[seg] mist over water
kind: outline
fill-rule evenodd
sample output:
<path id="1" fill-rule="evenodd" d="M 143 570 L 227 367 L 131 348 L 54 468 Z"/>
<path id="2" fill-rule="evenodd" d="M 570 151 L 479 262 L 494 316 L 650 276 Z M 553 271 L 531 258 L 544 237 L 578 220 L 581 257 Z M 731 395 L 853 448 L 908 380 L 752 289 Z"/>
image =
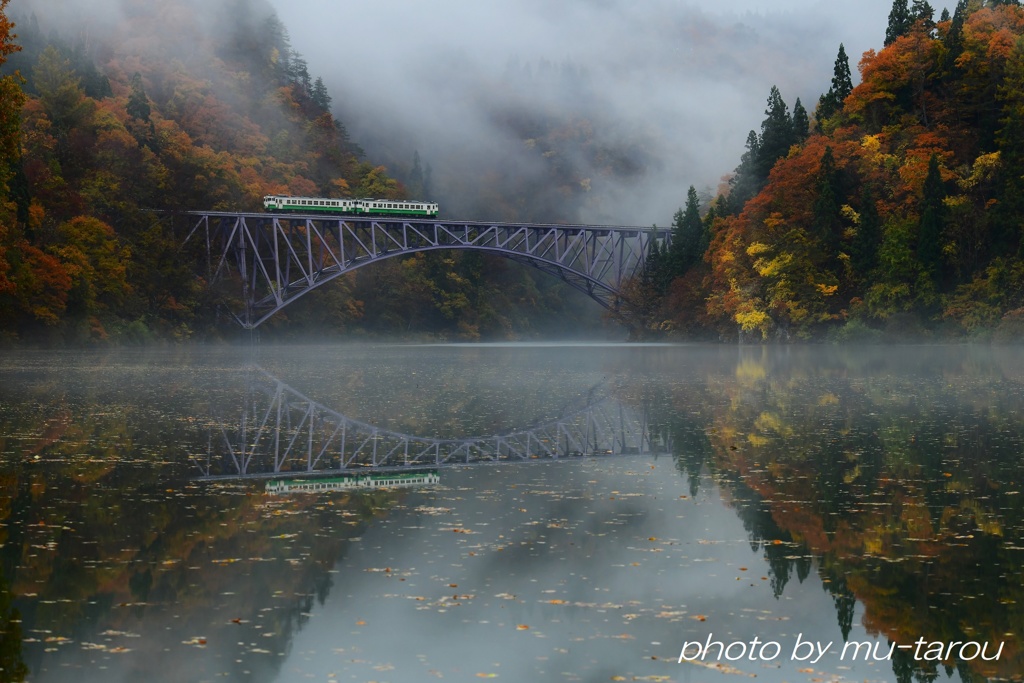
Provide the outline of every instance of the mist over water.
<path id="1" fill-rule="evenodd" d="M 188 348 L 104 354 L 8 353 L 0 364 L 0 479 L 4 491 L 1 592 L 20 613 L 11 652 L 36 680 L 210 679 L 291 680 L 304 676 L 418 681 L 432 675 L 547 680 L 667 676 L 669 680 L 699 680 L 707 663 L 676 663 L 683 641 L 777 641 L 786 651 L 779 659 L 730 661 L 725 672 L 772 681 L 800 679 L 809 663 L 789 656 L 798 636 L 835 647 L 810 668 L 828 680 L 903 680 L 896 671 L 928 676 L 948 666 L 950 680 L 1020 679 L 1018 600 L 1024 572 L 1024 501 L 1020 494 L 1024 365 L 1015 349 L 915 347 L 852 348 L 506 344 L 263 347 L 256 350 Z M 434 459 L 441 483 L 427 487 L 267 494 L 266 483 L 312 472 L 337 477 L 340 463 L 365 474 L 372 464 L 412 459 L 421 470 Z M 918 640 L 1006 643 L 999 661 L 920 661 L 900 650 L 891 662 L 842 659 L 840 643 L 912 643 Z"/>

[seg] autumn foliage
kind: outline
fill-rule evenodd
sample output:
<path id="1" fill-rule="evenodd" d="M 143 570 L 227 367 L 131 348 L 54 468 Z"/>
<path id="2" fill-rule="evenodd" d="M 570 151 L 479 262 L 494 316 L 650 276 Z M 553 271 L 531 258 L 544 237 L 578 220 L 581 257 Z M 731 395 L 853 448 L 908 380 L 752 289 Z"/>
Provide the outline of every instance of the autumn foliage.
<path id="1" fill-rule="evenodd" d="M 666 288 L 655 314 L 642 321 L 648 328 L 692 330 L 693 321 L 704 321 L 697 333 L 719 338 L 763 340 L 983 337 L 1016 338 L 1023 298 L 1024 212 L 1024 10 L 1015 3 L 961 2 L 953 18 L 936 23 L 920 19 L 880 51 L 867 51 L 860 63 L 861 81 L 830 115 L 820 107 L 813 132 L 777 160 L 755 194 L 727 211 L 713 211 L 710 244 L 695 272 L 686 274 L 690 295 L 680 296 L 681 279 Z M 748 179 L 745 161 L 716 206 L 726 205 Z M 752 133 L 748 157 L 756 157 L 758 137 Z"/>

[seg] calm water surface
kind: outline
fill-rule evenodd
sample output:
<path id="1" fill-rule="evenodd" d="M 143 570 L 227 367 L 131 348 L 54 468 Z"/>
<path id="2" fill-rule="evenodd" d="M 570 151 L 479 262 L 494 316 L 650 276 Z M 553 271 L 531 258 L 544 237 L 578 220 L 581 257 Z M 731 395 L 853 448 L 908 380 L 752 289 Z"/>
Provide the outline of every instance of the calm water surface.
<path id="1" fill-rule="evenodd" d="M 47 354 L 7 352 L 0 362 L 0 681 L 471 681 L 700 681 L 755 677 L 769 681 L 1024 681 L 1024 352 L 1018 349 L 905 347 L 852 349 L 643 346 L 486 345 L 482 346 L 330 346 Z M 404 487 L 329 490 L 341 472 L 438 472 L 439 483 Z M 319 492 L 269 493 L 275 482 L 322 486 Z"/>

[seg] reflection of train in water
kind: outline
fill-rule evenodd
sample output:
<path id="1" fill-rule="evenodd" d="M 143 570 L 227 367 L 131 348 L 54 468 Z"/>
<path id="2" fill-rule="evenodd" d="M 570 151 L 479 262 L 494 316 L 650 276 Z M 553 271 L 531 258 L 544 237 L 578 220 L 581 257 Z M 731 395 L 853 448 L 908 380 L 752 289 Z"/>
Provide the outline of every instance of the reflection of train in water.
<path id="1" fill-rule="evenodd" d="M 264 199 L 264 208 L 269 211 L 308 212 L 351 215 L 420 217 L 438 217 L 438 204 L 429 202 L 383 199 L 348 199 L 313 197 L 302 197 L 275 195 L 266 195 Z"/>
<path id="2" fill-rule="evenodd" d="M 436 470 L 410 472 L 395 472 L 343 475 L 335 477 L 318 477 L 270 480 L 267 484 L 265 491 L 269 494 L 312 493 L 335 491 L 412 487 L 422 485 L 439 484 L 440 478 Z"/>

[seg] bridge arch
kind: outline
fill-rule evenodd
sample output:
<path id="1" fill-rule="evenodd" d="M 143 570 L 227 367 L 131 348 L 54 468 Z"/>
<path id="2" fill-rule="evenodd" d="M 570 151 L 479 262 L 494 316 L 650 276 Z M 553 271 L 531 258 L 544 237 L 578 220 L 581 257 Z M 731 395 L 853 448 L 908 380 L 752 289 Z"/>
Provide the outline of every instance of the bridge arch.
<path id="1" fill-rule="evenodd" d="M 624 285 L 642 272 L 649 251 L 669 241 L 668 231 L 649 228 L 573 225 L 553 225 L 295 215 L 194 212 L 195 221 L 185 241 L 205 240 L 209 284 L 235 279 L 240 283 L 244 310 L 231 312 L 242 327 L 253 330 L 283 308 L 327 282 L 369 264 L 396 256 L 436 250 L 474 250 L 500 255 L 552 274 L 611 310 L 627 299 Z"/>

